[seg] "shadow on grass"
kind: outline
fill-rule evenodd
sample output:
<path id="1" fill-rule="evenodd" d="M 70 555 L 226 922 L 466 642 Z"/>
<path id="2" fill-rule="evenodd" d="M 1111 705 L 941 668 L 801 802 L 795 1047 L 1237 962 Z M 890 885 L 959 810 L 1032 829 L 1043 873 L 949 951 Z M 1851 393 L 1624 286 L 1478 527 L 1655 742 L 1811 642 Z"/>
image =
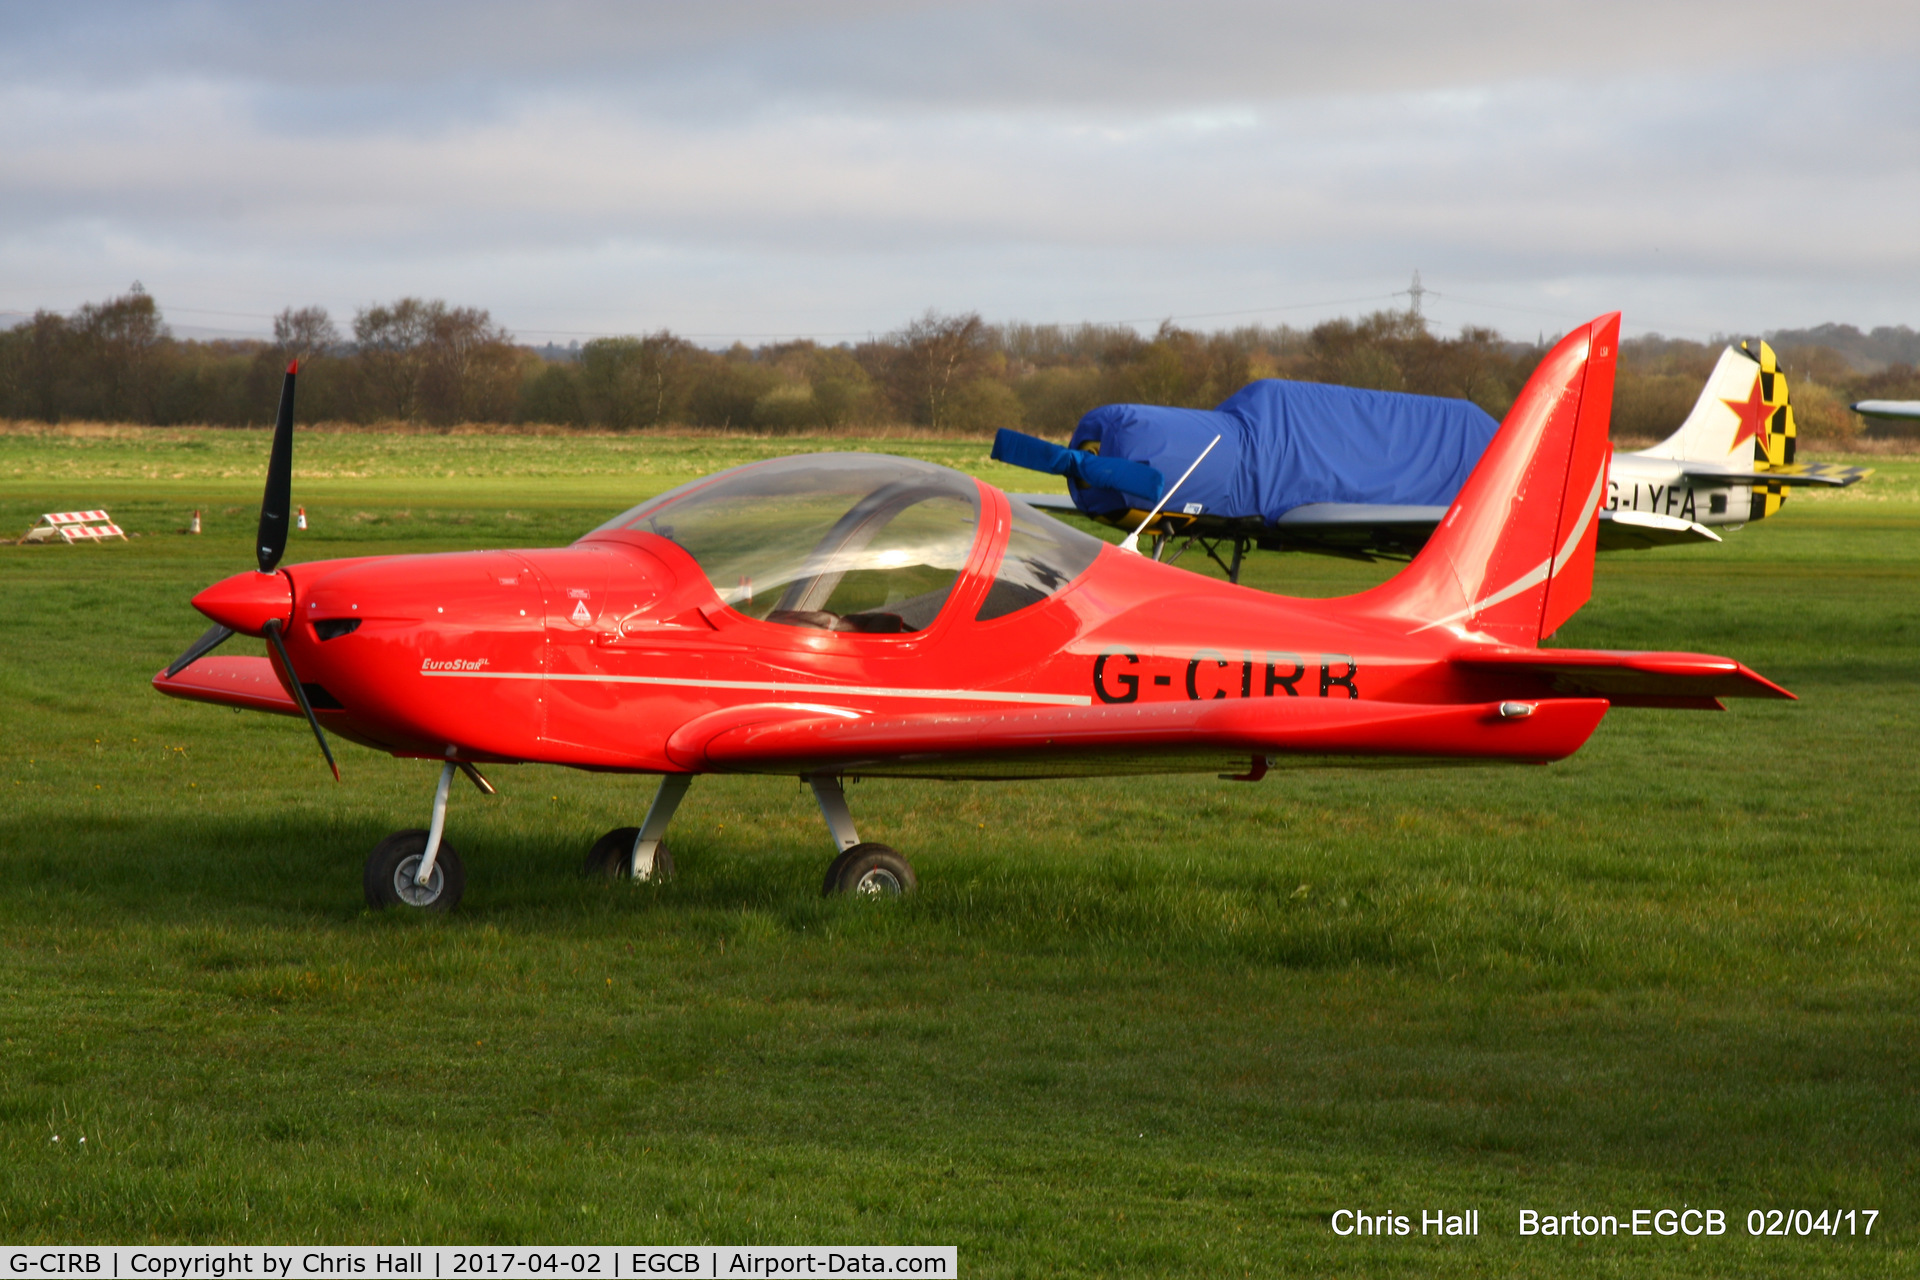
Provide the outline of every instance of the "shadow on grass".
<path id="1" fill-rule="evenodd" d="M 467 900 L 446 926 L 595 934 L 643 928 L 649 936 L 764 950 L 821 938 L 865 948 L 924 946 L 944 951 L 986 945 L 1019 951 L 1312 968 L 1366 965 L 1426 967 L 1467 947 L 1512 945 L 1516 954 L 1550 966 L 1583 955 L 1587 933 L 1550 905 L 1504 919 L 1505 943 L 1466 926 L 1475 916 L 1467 887 L 1419 876 L 1353 874 L 1329 888 L 1304 883 L 1295 870 L 1225 858 L 1168 860 L 1155 853 L 1036 860 L 1007 850 L 945 854 L 914 897 L 896 901 L 821 898 L 818 881 L 825 858 L 815 851 L 750 853 L 696 837 L 675 844 L 680 874 L 665 884 L 608 883 L 579 874 L 580 840 L 561 840 L 478 827 L 457 841 L 470 878 Z M 12 848 L 8 872 L 14 909 L 82 921 L 100 916 L 166 926 L 351 921 L 367 916 L 360 888 L 363 855 L 388 832 L 368 820 L 286 812 L 219 816 L 104 816 L 75 811 L 54 843 L 18 822 L 0 822 L 0 847 Z M 381 927 L 405 927 L 422 916 L 395 909 L 381 914 Z"/>

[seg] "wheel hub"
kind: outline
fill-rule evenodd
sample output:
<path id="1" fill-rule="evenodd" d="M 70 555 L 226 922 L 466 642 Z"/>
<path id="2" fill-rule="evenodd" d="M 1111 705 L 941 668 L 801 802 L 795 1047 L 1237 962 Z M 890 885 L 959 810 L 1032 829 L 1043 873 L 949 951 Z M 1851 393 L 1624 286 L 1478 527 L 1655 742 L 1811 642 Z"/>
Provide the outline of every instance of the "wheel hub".
<path id="1" fill-rule="evenodd" d="M 899 878 L 886 868 L 876 867 L 864 873 L 855 884 L 855 892 L 864 896 L 897 896 L 901 894 L 903 887 Z"/>
<path id="2" fill-rule="evenodd" d="M 401 901 L 413 907 L 427 907 L 440 897 L 444 887 L 444 877 L 441 867 L 436 864 L 426 884 L 421 886 L 416 881 L 422 859 L 421 855 L 416 854 L 403 859 L 396 867 L 394 873 L 394 891 Z"/>

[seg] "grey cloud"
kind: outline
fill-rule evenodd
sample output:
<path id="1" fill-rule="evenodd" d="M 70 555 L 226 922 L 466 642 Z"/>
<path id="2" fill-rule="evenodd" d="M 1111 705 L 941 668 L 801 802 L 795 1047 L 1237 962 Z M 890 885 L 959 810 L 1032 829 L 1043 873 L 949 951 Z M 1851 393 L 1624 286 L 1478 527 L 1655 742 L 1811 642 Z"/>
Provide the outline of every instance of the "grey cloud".
<path id="1" fill-rule="evenodd" d="M 1912 50 L 1920 40 L 1920 11 L 1898 0 L 1862 0 L 1813 6 L 1781 0 L 1620 0 L 1604 6 L 1522 0 L 1352 0 L 1345 4 L 1194 0 L 1175 9 L 1159 3 L 758 3 L 710 0 L 700 3 L 441 3 L 341 3 L 300 7 L 230 3 L 17 5 L 0 18 L 0 64 L 13 76 L 176 77 L 349 91 L 381 86 L 398 93 L 447 84 L 469 90 L 655 80 L 708 97 L 712 91 L 777 98 L 786 93 L 973 106 L 1089 105 L 1150 108 L 1181 101 L 1254 101 L 1340 91 L 1406 91 L 1494 81 L 1734 63 L 1761 69 L 1839 54 Z"/>
<path id="2" fill-rule="evenodd" d="M 1389 293 L 1418 265 L 1435 287 L 1526 311 L 1604 309 L 1621 299 L 1700 329 L 1844 320 L 1910 322 L 1920 251 L 1909 231 L 1920 80 L 1913 72 L 1920 17 L 1906 5 L 1551 5 L 1481 2 L 1462 5 L 886 5 L 18 6 L 0 19 L 0 308 L 71 304 L 141 277 L 166 303 L 260 313 L 311 300 L 340 309 L 413 290 L 489 305 L 509 324 L 596 333 L 650 327 L 837 332 L 887 326 L 929 304 L 1060 320 L 1210 312 Z"/>

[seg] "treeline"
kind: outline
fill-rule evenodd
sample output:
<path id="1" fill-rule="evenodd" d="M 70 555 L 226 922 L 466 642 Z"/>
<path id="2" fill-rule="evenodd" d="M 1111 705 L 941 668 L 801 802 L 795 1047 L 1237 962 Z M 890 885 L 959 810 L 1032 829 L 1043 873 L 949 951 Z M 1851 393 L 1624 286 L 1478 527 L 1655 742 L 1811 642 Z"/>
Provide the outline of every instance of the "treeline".
<path id="1" fill-rule="evenodd" d="M 482 309 L 411 298 L 358 311 L 345 332 L 322 308 L 288 309 L 275 319 L 273 341 L 191 341 L 172 337 L 155 300 L 136 285 L 128 294 L 63 315 L 44 311 L 0 335 L 0 417 L 51 422 L 78 419 L 156 424 L 261 425 L 272 419 L 280 371 L 291 358 L 302 361 L 301 419 L 366 424 L 522 423 L 628 431 L 669 426 L 788 433 L 908 426 L 966 435 L 1008 426 L 1059 437 L 1093 406 L 1126 401 L 1209 408 L 1254 378 L 1277 377 L 1466 398 L 1502 417 L 1550 342 L 1514 343 L 1479 327 L 1441 338 L 1410 312 L 1386 312 L 1299 329 L 1253 325 L 1205 334 L 1166 323 L 1149 335 L 1126 326 L 987 324 L 978 315 L 929 313 L 874 341 L 830 346 L 804 340 L 712 351 L 669 332 L 597 339 L 563 352 L 521 346 Z M 1650 337 L 1624 342 L 1614 411 L 1617 437 L 1661 437 L 1675 428 L 1693 404 L 1721 346 Z M 1844 439 L 1858 428 L 1844 403 L 1863 394 L 1898 395 L 1915 377 L 1908 365 L 1858 373 L 1843 354 L 1798 345 L 1785 352 L 1806 437 Z"/>
<path id="2" fill-rule="evenodd" d="M 1786 374 L 1801 440 L 1840 445 L 1861 435 L 1868 425 L 1848 407 L 1863 398 L 1920 399 L 1920 373 L 1911 365 L 1861 359 L 1824 345 L 1808 343 L 1804 331 L 1783 333 L 1769 338 Z M 1727 342 L 1700 343 L 1649 335 L 1623 341 L 1614 402 L 1613 435 L 1617 438 L 1661 439 L 1675 429 L 1690 411 Z M 1822 326 L 1856 332 L 1848 326 Z"/>
<path id="3" fill-rule="evenodd" d="M 513 342 L 485 311 L 410 298 L 357 313 L 349 342 L 322 308 L 286 309 L 275 319 L 273 341 L 192 341 L 173 338 L 154 299 L 137 284 L 125 295 L 63 315 L 43 310 L 0 336 L 0 416 L 49 422 L 77 419 L 152 424 L 256 425 L 273 419 L 281 372 L 291 359 L 302 363 L 300 413 L 303 420 L 450 422 L 514 420 L 524 386 L 540 359 Z"/>

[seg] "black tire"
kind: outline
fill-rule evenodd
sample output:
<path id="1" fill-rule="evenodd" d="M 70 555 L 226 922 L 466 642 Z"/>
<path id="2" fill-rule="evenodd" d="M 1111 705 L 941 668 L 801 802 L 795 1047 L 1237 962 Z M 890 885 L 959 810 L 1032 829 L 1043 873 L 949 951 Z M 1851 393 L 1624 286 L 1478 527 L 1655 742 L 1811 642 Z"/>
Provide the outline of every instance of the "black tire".
<path id="1" fill-rule="evenodd" d="M 628 878 L 633 845 L 639 834 L 639 827 L 622 827 L 607 832 L 596 841 L 587 854 L 582 870 L 583 876 L 613 880 Z M 655 849 L 653 873 L 648 882 L 664 881 L 674 877 L 675 867 L 668 845 L 663 841 Z"/>
<path id="2" fill-rule="evenodd" d="M 365 862 L 364 887 L 367 904 L 378 911 L 394 905 L 441 913 L 453 910 L 464 894 L 466 880 L 463 863 L 455 848 L 443 838 L 435 860 L 434 875 L 425 890 L 413 885 L 412 878 L 426 849 L 428 831 L 411 828 L 391 834 L 377 845 Z"/>
<path id="3" fill-rule="evenodd" d="M 850 896 L 894 897 L 912 893 L 917 887 L 917 878 L 909 862 L 893 848 L 880 843 L 865 842 L 856 845 L 839 855 L 829 867 L 823 886 L 823 897 Z"/>

